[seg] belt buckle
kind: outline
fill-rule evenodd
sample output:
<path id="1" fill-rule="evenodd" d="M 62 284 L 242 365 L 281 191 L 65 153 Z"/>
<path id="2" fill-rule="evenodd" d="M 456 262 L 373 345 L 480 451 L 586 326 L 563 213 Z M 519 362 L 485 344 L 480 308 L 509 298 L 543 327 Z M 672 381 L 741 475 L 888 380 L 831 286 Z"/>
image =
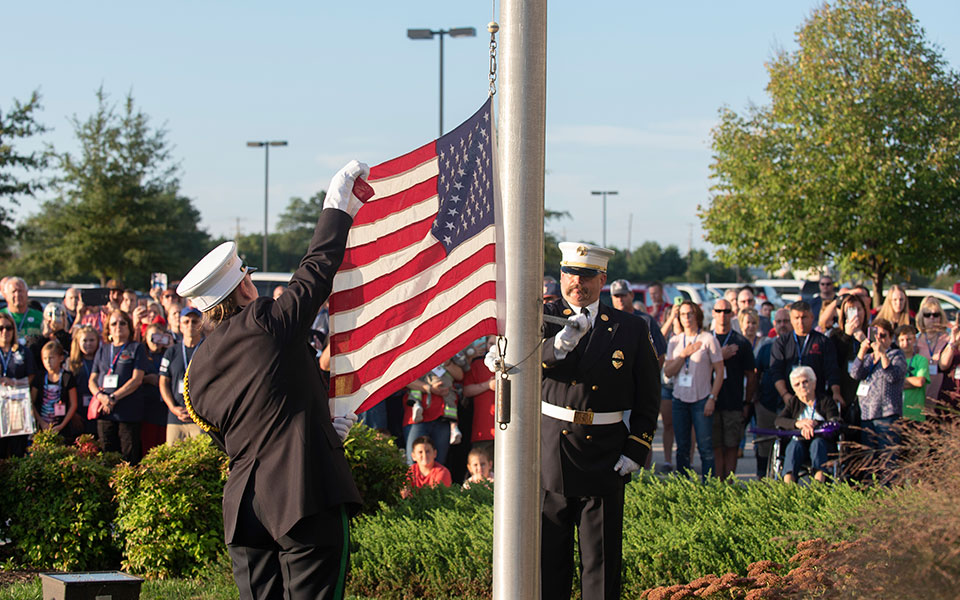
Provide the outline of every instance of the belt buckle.
<path id="1" fill-rule="evenodd" d="M 594 413 L 586 411 L 574 411 L 573 423 L 583 425 L 590 425 L 593 423 Z"/>

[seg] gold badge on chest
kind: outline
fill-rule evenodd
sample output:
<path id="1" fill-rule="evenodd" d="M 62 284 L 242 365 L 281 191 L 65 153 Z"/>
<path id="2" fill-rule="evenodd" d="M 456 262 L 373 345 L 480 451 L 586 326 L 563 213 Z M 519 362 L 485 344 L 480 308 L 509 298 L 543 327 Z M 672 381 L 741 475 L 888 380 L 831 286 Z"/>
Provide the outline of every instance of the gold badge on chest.
<path id="1" fill-rule="evenodd" d="M 606 322 L 607 320 L 608 322 L 609 318 L 606 314 L 601 314 L 600 317 L 601 320 Z"/>
<path id="2" fill-rule="evenodd" d="M 563 310 L 563 315 L 567 316 L 571 315 L 573 311 L 570 309 L 568 308 Z"/>
<path id="3" fill-rule="evenodd" d="M 617 350 L 613 352 L 612 359 L 612 364 L 615 369 L 619 369 L 623 366 L 624 360 L 624 356 L 621 350 Z"/>

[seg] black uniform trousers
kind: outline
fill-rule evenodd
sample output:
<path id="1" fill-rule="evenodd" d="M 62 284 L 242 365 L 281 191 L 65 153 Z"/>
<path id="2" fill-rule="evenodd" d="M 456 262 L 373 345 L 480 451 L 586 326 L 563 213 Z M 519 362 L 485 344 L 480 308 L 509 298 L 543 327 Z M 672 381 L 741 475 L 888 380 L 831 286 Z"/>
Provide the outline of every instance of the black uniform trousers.
<path id="1" fill-rule="evenodd" d="M 570 599 L 574 567 L 573 555 L 574 527 L 578 529 L 581 566 L 581 587 L 583 600 L 603 599 L 610 600 L 619 599 L 621 586 L 622 540 L 624 494 L 624 479 L 621 478 L 618 489 L 610 496 L 569 497 L 546 490 L 542 490 L 541 557 L 541 600 Z"/>
<path id="2" fill-rule="evenodd" d="M 262 524 L 244 522 L 244 533 L 247 544 L 228 544 L 228 551 L 232 561 L 234 578 L 238 587 L 240 600 L 281 600 L 306 599 L 342 600 L 349 556 L 349 539 L 347 515 L 344 506 L 340 505 L 299 520 L 291 530 L 277 540 L 273 540 Z M 253 511 L 259 514 L 254 500 Z"/>

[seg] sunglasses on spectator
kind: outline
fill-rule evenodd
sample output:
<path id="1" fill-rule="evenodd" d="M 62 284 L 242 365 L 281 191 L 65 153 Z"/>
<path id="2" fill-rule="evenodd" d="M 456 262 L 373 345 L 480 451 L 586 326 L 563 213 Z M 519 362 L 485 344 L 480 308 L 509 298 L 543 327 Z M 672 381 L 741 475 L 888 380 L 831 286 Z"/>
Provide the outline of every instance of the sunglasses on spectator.
<path id="1" fill-rule="evenodd" d="M 110 327 L 118 326 L 122 325 L 125 326 L 128 324 L 124 321 L 111 321 L 109 324 Z"/>
<path id="2" fill-rule="evenodd" d="M 14 331 L 14 327 L 10 325 L 0 325 L 0 332 L 5 331 Z"/>
<path id="3" fill-rule="evenodd" d="M 923 312 L 923 316 L 927 318 L 939 318 L 941 314 L 940 312 Z"/>
<path id="4" fill-rule="evenodd" d="M 732 309 L 718 309 L 714 308 L 712 311 L 716 313 L 729 314 L 733 312 Z"/>

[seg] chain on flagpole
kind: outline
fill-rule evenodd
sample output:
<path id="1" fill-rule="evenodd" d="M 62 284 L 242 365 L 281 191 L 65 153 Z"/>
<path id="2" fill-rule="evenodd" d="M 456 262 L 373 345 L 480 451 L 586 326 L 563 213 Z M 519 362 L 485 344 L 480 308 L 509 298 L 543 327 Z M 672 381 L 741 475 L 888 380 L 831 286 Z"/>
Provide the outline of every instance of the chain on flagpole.
<path id="1" fill-rule="evenodd" d="M 497 60 L 496 54 L 497 46 L 496 35 L 499 30 L 499 26 L 496 21 L 492 21 L 488 24 L 487 28 L 490 33 L 490 57 L 489 80 L 489 96 L 491 97 L 496 94 Z"/>

